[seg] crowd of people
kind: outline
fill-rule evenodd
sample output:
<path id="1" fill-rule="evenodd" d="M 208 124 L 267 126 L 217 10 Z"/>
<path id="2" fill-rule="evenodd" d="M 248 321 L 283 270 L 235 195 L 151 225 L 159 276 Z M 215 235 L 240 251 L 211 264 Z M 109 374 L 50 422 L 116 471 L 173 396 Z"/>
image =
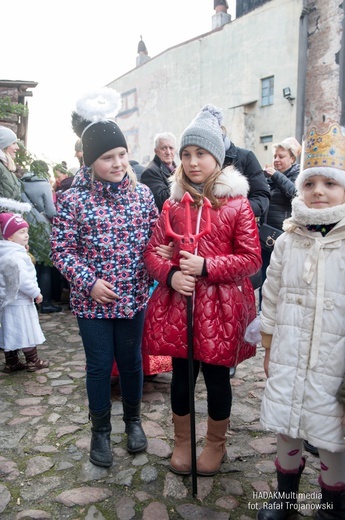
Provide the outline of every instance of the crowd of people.
<path id="1" fill-rule="evenodd" d="M 111 437 L 111 379 L 115 371 L 119 378 L 128 452 L 134 454 L 146 450 L 147 438 L 140 419 L 144 376 L 171 370 L 171 407 L 175 440 L 169 469 L 180 475 L 191 475 L 192 469 L 190 394 L 201 374 L 206 385 L 208 420 L 204 447 L 195 464 L 198 476 L 216 475 L 226 457 L 226 435 L 231 414 L 232 392 L 229 370 L 256 354 L 256 345 L 247 337 L 248 326 L 256 322 L 265 353 L 264 368 L 267 378 L 261 406 L 262 427 L 277 434 L 277 493 L 257 514 L 257 520 L 287 520 L 296 505 L 300 479 L 306 463 L 302 453 L 306 438 L 320 458 L 321 501 L 316 520 L 332 520 L 345 518 L 345 330 L 342 318 L 345 308 L 343 291 L 345 234 L 345 130 L 335 122 L 323 133 L 312 127 L 307 136 L 302 164 L 298 164 L 302 145 L 291 136 L 273 146 L 273 164 L 262 167 L 252 151 L 237 147 L 230 139 L 223 124 L 222 110 L 210 104 L 204 106 L 181 134 L 179 145 L 171 132 L 160 132 L 154 138 L 154 159 L 145 167 L 129 159 L 127 139 L 115 120 L 117 92 L 106 92 L 107 114 L 99 100 L 78 103 L 71 122 L 78 137 L 75 148 L 80 168 L 72 173 L 62 161 L 53 167 L 53 184 L 45 161 L 33 161 L 28 172 L 19 171 L 16 164 L 17 137 L 11 129 L 0 125 L 0 346 L 5 352 L 5 372 L 45 370 L 50 362 L 39 358 L 37 348 L 44 340 L 38 313 L 62 312 L 59 300 L 62 288 L 69 293 L 69 308 L 76 317 L 85 352 L 86 364 L 86 386 L 91 424 L 90 461 L 97 466 L 111 467 L 113 460 Z M 264 223 L 280 232 L 268 251 L 260 242 L 260 228 Z M 188 355 L 192 330 L 193 360 Z"/>

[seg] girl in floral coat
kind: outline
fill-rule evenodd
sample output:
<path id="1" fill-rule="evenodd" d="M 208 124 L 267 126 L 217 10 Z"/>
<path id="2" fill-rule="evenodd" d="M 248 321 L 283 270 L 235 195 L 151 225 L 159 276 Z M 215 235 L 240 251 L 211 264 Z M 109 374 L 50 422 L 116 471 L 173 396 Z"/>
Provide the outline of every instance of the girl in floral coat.
<path id="1" fill-rule="evenodd" d="M 169 355 L 173 357 L 173 373 L 171 389 L 171 398 L 175 435 L 175 444 L 170 466 L 171 470 L 179 474 L 189 474 L 191 470 L 190 423 L 187 347 L 187 320 L 186 297 L 195 294 L 193 324 L 195 369 L 195 379 L 201 366 L 208 393 L 208 425 L 205 448 L 197 462 L 197 470 L 200 475 L 213 475 L 218 471 L 226 453 L 225 442 L 232 400 L 229 376 L 229 368 L 254 355 L 255 347 L 244 340 L 245 329 L 255 316 L 255 303 L 254 294 L 249 277 L 258 271 L 261 265 L 260 247 L 254 214 L 246 197 L 248 190 L 248 181 L 231 166 L 222 171 L 225 152 L 221 127 L 222 113 L 211 105 L 206 105 L 182 135 L 180 146 L 180 155 L 182 163 L 174 175 L 169 206 L 169 219 L 174 232 L 183 235 L 185 231 L 186 207 L 181 200 L 186 191 L 192 196 L 191 217 L 191 227 L 194 234 L 205 229 L 206 208 L 202 205 L 206 196 L 210 202 L 211 232 L 201 238 L 194 254 L 180 250 L 179 240 L 174 239 L 174 253 L 171 260 L 162 259 L 156 252 L 156 245 L 170 242 L 171 238 L 166 231 L 167 204 L 163 209 L 145 253 L 145 262 L 152 277 L 159 282 L 149 302 L 143 339 L 143 349 L 154 355 Z"/>
<path id="2" fill-rule="evenodd" d="M 153 229 L 158 213 L 152 194 L 146 186 L 137 183 L 136 176 L 129 164 L 126 140 L 118 125 L 102 112 L 97 119 L 97 110 L 108 109 L 113 96 L 119 95 L 111 89 L 104 89 L 95 98 L 79 102 L 73 116 L 74 126 L 81 134 L 85 166 L 79 171 L 71 188 L 62 194 L 59 199 L 52 234 L 52 259 L 54 264 L 70 284 L 70 303 L 72 311 L 77 317 L 86 355 L 87 373 L 86 382 L 92 428 L 90 459 L 95 465 L 109 467 L 112 463 L 112 453 L 110 445 L 111 373 L 114 357 L 119 370 L 124 417 L 126 427 L 128 453 L 134 453 L 146 450 L 147 440 L 141 425 L 140 410 L 143 382 L 141 350 L 141 340 L 145 309 L 149 298 L 149 275 L 144 264 L 143 253 Z M 96 115 L 88 111 L 95 106 Z"/>

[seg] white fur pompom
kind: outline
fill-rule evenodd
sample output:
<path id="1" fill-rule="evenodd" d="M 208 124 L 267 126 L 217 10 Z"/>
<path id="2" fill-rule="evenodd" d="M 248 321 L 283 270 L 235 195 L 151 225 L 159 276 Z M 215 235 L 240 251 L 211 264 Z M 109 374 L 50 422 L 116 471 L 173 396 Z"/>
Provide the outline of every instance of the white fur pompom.
<path id="1" fill-rule="evenodd" d="M 121 96 L 116 90 L 105 87 L 98 90 L 92 91 L 86 94 L 76 102 L 76 112 L 86 120 L 92 122 L 96 122 L 109 119 L 114 119 L 119 111 L 122 103 Z"/>
<path id="2" fill-rule="evenodd" d="M 211 113 L 218 121 L 219 126 L 221 126 L 223 123 L 223 114 L 222 110 L 211 104 L 207 104 L 202 107 L 201 112 L 207 111 Z"/>

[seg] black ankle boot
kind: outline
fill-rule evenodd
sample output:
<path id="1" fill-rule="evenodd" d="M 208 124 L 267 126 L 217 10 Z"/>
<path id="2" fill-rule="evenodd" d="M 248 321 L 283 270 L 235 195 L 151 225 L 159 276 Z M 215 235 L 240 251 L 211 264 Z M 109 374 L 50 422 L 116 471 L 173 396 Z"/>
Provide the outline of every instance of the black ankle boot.
<path id="1" fill-rule="evenodd" d="M 43 298 L 41 305 L 41 313 L 48 313 L 61 312 L 63 307 L 57 306 L 52 304 L 52 279 L 53 267 L 49 266 L 42 265 L 42 262 L 36 265 L 38 282 Z"/>
<path id="2" fill-rule="evenodd" d="M 50 302 L 42 302 L 41 307 L 41 313 L 51 313 L 60 312 L 62 311 L 62 307 L 60 306 L 54 305 Z"/>
<path id="3" fill-rule="evenodd" d="M 335 490 L 333 491 L 325 489 L 322 482 L 320 482 L 321 486 L 322 498 L 321 497 L 320 508 L 315 515 L 314 520 L 343 520 L 345 517 L 345 490 Z"/>
<path id="4" fill-rule="evenodd" d="M 293 515 L 296 515 L 295 505 L 297 504 L 297 496 L 301 475 L 305 466 L 305 459 L 302 458 L 298 473 L 284 473 L 277 469 L 277 474 L 278 486 L 276 491 L 277 497 L 273 498 L 269 501 L 267 506 L 259 510 L 257 514 L 257 520 L 286 520 Z"/>
<path id="5" fill-rule="evenodd" d="M 110 445 L 111 421 L 110 423 L 111 411 L 110 409 L 102 415 L 97 415 L 90 411 L 89 415 L 92 421 L 92 429 L 91 427 L 92 435 L 90 449 L 90 460 L 94 465 L 104 467 L 110 467 L 113 462 L 113 457 Z"/>
<path id="6" fill-rule="evenodd" d="M 317 448 L 311 444 L 306 440 L 303 441 L 304 448 L 306 451 L 318 457 L 319 455 L 318 448 Z"/>
<path id="7" fill-rule="evenodd" d="M 5 351 L 5 363 L 4 372 L 6 373 L 10 373 L 22 370 L 26 368 L 26 364 L 21 362 L 18 355 L 19 350 L 16 350 L 12 351 Z"/>
<path id="8" fill-rule="evenodd" d="M 123 410 L 124 412 L 123 419 L 126 425 L 125 431 L 127 435 L 127 451 L 130 453 L 137 453 L 146 450 L 147 446 L 147 439 L 145 434 L 142 428 L 141 423 L 140 414 L 141 402 L 134 405 L 131 405 L 123 401 Z"/>

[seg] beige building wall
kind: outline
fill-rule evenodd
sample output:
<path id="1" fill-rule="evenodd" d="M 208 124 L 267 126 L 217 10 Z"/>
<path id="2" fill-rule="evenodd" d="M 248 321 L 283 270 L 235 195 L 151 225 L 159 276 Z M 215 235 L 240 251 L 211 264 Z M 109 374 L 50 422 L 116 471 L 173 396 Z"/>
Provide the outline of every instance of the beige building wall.
<path id="1" fill-rule="evenodd" d="M 262 165 L 272 162 L 272 142 L 261 143 L 262 139 L 276 142 L 288 136 L 295 135 L 296 121 L 296 99 L 291 103 L 283 97 L 283 88 L 290 87 L 292 96 L 296 96 L 297 86 L 299 22 L 304 0 L 272 0 L 263 6 L 213 32 L 198 36 L 191 40 L 169 49 L 139 67 L 116 79 L 108 85 L 123 94 L 123 108 L 117 119 L 129 142 L 131 157 L 144 164 L 153 158 L 153 140 L 156 133 L 166 131 L 173 132 L 178 139 L 184 129 L 204 104 L 211 103 L 221 107 L 224 113 L 224 122 L 235 145 L 253 149 Z M 273 103 L 265 107 L 261 106 L 261 80 L 274 75 L 274 94 Z"/>

